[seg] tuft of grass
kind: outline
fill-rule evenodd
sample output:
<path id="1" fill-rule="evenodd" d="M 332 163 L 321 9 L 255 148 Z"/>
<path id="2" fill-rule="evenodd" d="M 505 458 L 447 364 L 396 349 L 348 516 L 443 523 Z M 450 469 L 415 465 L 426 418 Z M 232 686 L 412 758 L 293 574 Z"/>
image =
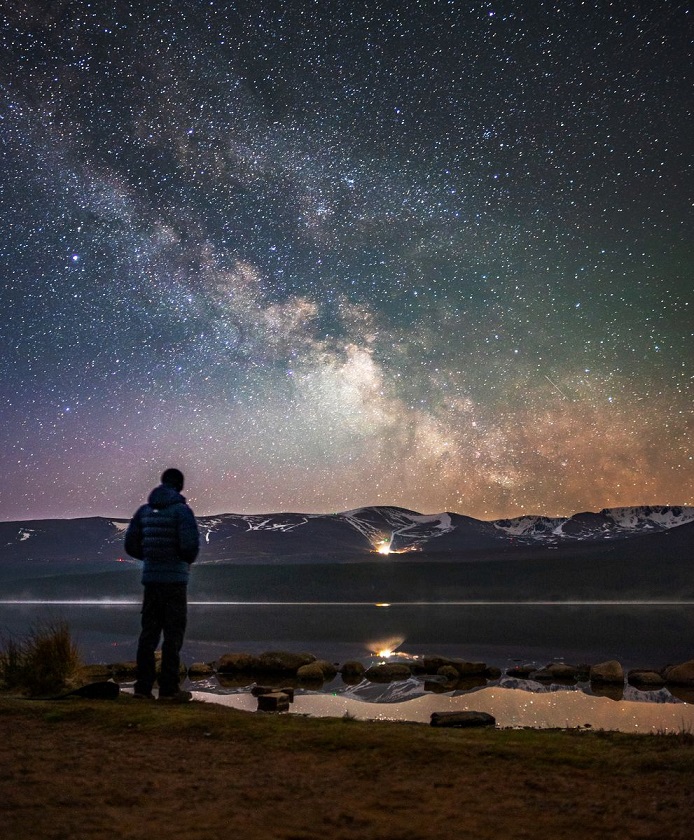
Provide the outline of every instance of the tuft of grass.
<path id="1" fill-rule="evenodd" d="M 0 651 L 0 683 L 7 688 L 12 688 L 20 685 L 22 681 L 23 653 L 22 646 L 16 639 L 13 638 L 3 639 Z"/>
<path id="2" fill-rule="evenodd" d="M 0 651 L 0 680 L 6 689 L 19 690 L 33 696 L 43 696 L 57 693 L 71 687 L 71 681 L 75 676 L 81 665 L 77 647 L 72 639 L 67 621 L 56 621 L 33 626 L 26 637 L 20 640 L 15 638 L 3 639 Z"/>
<path id="3" fill-rule="evenodd" d="M 681 745 L 690 747 L 694 746 L 694 732 L 691 727 L 682 720 L 679 731 L 673 732 L 668 732 L 660 729 L 652 734 L 662 739 L 668 739 L 671 741 L 675 741 Z"/>

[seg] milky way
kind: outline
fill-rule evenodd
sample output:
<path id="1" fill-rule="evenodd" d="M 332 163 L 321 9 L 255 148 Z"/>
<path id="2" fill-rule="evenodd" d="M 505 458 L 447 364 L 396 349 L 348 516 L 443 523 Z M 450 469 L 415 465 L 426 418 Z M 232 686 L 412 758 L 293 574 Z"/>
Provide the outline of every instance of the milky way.
<path id="1" fill-rule="evenodd" d="M 694 503 L 692 440 L 691 11 L 680 2 L 459 2 L 452 0 L 257 2 L 62 2 L 3 3 L 0 132 L 2 404 L 0 518 L 131 514 L 164 467 L 175 465 L 187 472 L 189 499 L 196 512 L 338 511 L 369 504 L 398 505 L 426 512 L 452 510 L 485 519 L 531 513 L 559 514 L 618 505 Z"/>

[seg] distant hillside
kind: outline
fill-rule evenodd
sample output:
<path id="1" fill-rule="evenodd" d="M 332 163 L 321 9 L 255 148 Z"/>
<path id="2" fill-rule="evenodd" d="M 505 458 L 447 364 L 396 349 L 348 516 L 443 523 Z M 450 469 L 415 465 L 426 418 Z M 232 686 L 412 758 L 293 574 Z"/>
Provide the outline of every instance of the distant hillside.
<path id="1" fill-rule="evenodd" d="M 694 598 L 694 508 L 660 506 L 611 509 L 564 518 L 531 517 L 485 522 L 453 513 L 425 515 L 395 507 L 369 507 L 332 515 L 288 513 L 259 515 L 226 514 L 199 518 L 203 546 L 191 580 L 191 596 L 203 599 L 230 598 L 241 600 L 383 600 L 521 598 Z M 0 583 L 4 598 L 69 598 L 138 596 L 140 563 L 125 556 L 122 545 L 127 520 L 87 518 L 0 523 Z"/>
<path id="2" fill-rule="evenodd" d="M 230 513 L 198 518 L 202 539 L 201 563 L 363 562 L 378 559 L 379 553 L 399 556 L 409 552 L 453 555 L 452 559 L 463 560 L 479 552 L 511 551 L 525 547 L 557 549 L 573 544 L 605 544 L 669 530 L 694 521 L 694 507 L 659 506 L 606 509 L 596 513 L 579 513 L 567 518 L 529 516 L 506 520 L 482 521 L 454 513 L 422 514 L 400 508 L 383 506 L 362 508 L 334 514 L 275 513 L 256 515 Z M 125 559 L 122 540 L 127 520 L 92 517 L 83 519 L 0 522 L 0 566 L 29 560 L 38 563 L 60 560 L 83 563 Z"/>

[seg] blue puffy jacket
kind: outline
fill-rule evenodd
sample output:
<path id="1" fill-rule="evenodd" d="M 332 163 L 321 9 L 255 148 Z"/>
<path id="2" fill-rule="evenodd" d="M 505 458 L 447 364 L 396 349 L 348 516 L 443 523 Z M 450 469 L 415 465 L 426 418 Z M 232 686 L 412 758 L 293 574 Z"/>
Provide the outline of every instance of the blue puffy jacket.
<path id="1" fill-rule="evenodd" d="M 142 583 L 171 582 L 188 582 L 190 564 L 196 559 L 199 549 L 199 533 L 194 515 L 183 496 L 169 485 L 160 485 L 151 492 L 147 503 L 137 510 L 125 533 L 125 550 L 130 556 L 144 561 Z"/>

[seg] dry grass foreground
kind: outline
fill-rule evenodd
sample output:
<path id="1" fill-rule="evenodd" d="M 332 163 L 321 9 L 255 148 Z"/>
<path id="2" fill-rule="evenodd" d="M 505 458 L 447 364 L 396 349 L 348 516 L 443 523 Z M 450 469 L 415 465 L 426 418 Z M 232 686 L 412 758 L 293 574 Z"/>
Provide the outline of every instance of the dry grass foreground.
<path id="1" fill-rule="evenodd" d="M 418 839 L 447 837 L 483 839 L 544 837 L 689 838 L 694 807 L 694 738 L 690 735 L 654 736 L 576 731 L 441 730 L 417 724 L 364 722 L 242 712 L 207 704 L 163 705 L 122 696 L 117 701 L 37 701 L 0 697 L 0 823 L 3 840 L 81 840 L 85 838 L 224 838 L 292 840 Z"/>

